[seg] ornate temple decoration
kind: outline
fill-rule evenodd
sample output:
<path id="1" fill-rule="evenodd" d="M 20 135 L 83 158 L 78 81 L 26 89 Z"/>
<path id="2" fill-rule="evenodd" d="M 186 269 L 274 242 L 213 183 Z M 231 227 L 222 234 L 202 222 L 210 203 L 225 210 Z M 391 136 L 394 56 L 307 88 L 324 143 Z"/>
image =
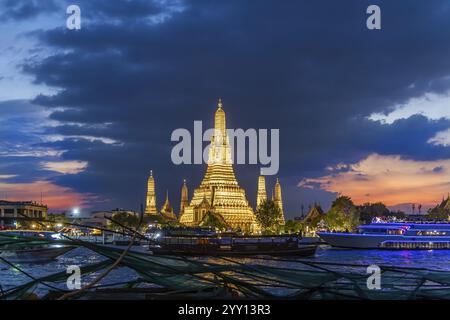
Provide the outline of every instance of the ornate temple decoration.
<path id="1" fill-rule="evenodd" d="M 281 186 L 279 182 L 279 179 L 277 178 L 274 190 L 273 199 L 273 200 L 275 203 L 280 209 L 280 223 L 283 224 L 285 223 L 284 214 L 282 197 L 281 190 Z"/>
<path id="2" fill-rule="evenodd" d="M 185 211 L 185 208 L 189 205 L 188 194 L 188 190 L 185 178 L 183 181 L 183 184 L 181 190 L 181 196 L 180 207 L 180 211 L 179 216 L 183 215 Z"/>
<path id="3" fill-rule="evenodd" d="M 306 223 L 307 224 L 315 224 L 319 223 L 319 221 L 323 219 L 325 214 L 321 206 L 315 203 L 313 207 L 311 208 L 306 216 L 303 220 L 302 222 Z"/>
<path id="4" fill-rule="evenodd" d="M 157 214 L 156 201 L 155 186 L 155 182 L 152 171 L 150 171 L 150 175 L 148 179 L 147 188 L 146 205 L 145 214 L 148 215 L 153 215 Z"/>
<path id="5" fill-rule="evenodd" d="M 199 187 L 195 190 L 189 206 L 185 207 L 184 212 L 180 217 L 180 223 L 190 226 L 198 226 L 208 212 L 212 212 L 221 216 L 228 225 L 235 229 L 240 229 L 245 232 L 251 232 L 259 229 L 253 211 L 248 202 L 245 192 L 239 185 L 236 179 L 232 165 L 231 153 L 231 149 L 228 136 L 226 130 L 226 119 L 221 100 L 219 100 L 214 120 L 214 132 L 211 138 L 211 141 L 208 158 L 208 166 L 204 177 Z"/>
<path id="6" fill-rule="evenodd" d="M 167 220 L 177 220 L 177 218 L 174 212 L 174 210 L 169 201 L 168 192 L 167 190 L 166 194 L 166 198 L 165 202 L 162 207 L 160 211 L 160 214 Z"/>
<path id="7" fill-rule="evenodd" d="M 257 199 L 256 204 L 256 208 L 258 208 L 263 202 L 267 200 L 266 190 L 265 177 L 263 176 L 259 176 L 258 180 Z"/>

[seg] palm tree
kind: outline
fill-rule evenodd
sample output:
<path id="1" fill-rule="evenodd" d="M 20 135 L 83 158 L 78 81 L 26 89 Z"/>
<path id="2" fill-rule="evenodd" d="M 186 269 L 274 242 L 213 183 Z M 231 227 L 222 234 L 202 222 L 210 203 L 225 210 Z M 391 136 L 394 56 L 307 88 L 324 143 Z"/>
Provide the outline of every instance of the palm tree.
<path id="1" fill-rule="evenodd" d="M 412 211 L 414 215 L 415 212 L 415 205 L 413 202 L 412 207 Z"/>

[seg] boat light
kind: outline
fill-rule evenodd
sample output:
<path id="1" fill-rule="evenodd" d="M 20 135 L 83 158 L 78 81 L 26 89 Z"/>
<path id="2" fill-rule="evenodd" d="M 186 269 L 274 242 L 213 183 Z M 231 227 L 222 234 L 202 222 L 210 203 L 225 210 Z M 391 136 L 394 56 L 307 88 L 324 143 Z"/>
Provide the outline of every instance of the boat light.
<path id="1" fill-rule="evenodd" d="M 56 234 L 52 234 L 51 237 L 52 238 L 58 240 L 62 239 L 61 238 L 61 234 L 59 233 L 54 233 Z"/>

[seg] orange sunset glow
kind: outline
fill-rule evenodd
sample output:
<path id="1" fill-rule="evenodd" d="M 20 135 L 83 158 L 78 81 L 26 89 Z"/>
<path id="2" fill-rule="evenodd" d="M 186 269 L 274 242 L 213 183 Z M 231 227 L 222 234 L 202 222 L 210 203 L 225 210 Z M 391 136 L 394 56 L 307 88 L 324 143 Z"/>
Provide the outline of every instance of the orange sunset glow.
<path id="1" fill-rule="evenodd" d="M 355 203 L 376 202 L 380 201 L 390 206 L 406 203 L 420 203 L 426 206 L 435 205 L 445 195 L 450 191 L 450 160 L 432 161 L 416 161 L 403 159 L 399 156 L 387 156 L 372 154 L 360 162 L 346 166 L 342 164 L 335 168 L 329 168 L 330 174 L 322 177 L 311 179 L 304 179 L 299 183 L 300 187 L 313 189 L 316 185 L 324 190 L 349 195 Z M 348 170 L 335 173 L 332 171 L 347 167 Z"/>
<path id="2" fill-rule="evenodd" d="M 41 198 L 41 191 L 42 193 L 42 202 L 48 206 L 52 210 L 65 210 L 77 206 L 83 207 L 84 200 L 85 197 L 81 194 L 75 192 L 69 188 L 59 186 L 47 181 L 36 181 L 31 183 L 8 183 L 0 182 L 0 188 L 2 197 L 7 194 L 7 200 L 16 201 L 27 201 L 31 200 L 40 202 Z"/>

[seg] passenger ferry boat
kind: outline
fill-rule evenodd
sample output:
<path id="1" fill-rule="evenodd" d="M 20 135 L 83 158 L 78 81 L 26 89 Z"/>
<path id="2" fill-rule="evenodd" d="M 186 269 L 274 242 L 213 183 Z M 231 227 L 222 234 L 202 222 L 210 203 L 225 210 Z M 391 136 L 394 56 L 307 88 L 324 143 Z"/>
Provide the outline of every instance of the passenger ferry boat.
<path id="1" fill-rule="evenodd" d="M 362 225 L 357 228 L 357 232 L 353 233 L 331 232 L 317 232 L 321 239 L 332 246 L 346 248 L 369 249 L 395 249 L 399 250 L 412 249 L 420 249 L 424 250 L 437 249 L 450 249 L 450 223 L 408 223 L 410 222 L 400 223 L 372 223 L 368 225 Z"/>

